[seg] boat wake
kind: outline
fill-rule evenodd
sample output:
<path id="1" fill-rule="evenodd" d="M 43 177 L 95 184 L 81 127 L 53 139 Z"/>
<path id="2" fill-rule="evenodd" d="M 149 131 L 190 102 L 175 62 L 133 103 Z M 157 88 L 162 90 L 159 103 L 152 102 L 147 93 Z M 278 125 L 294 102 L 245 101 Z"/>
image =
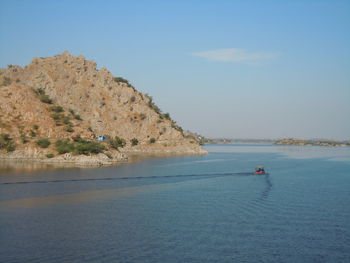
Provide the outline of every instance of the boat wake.
<path id="1" fill-rule="evenodd" d="M 242 172 L 238 173 L 218 173 L 196 174 L 188 174 L 170 175 L 150 176 L 146 176 L 124 177 L 118 177 L 96 178 L 87 178 L 73 179 L 51 180 L 26 181 L 6 182 L 1 182 L 0 185 L 26 184 L 38 184 L 53 183 L 76 182 L 99 181 L 103 181 L 126 180 L 130 180 L 149 179 L 172 178 L 198 177 L 212 177 L 235 176 L 247 176 L 254 175 L 254 173 L 250 172 Z"/>

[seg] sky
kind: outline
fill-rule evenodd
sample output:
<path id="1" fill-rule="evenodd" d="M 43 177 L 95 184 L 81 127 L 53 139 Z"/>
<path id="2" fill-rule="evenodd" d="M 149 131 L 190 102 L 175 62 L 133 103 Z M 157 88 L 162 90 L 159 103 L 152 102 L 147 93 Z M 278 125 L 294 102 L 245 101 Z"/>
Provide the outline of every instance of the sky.
<path id="1" fill-rule="evenodd" d="M 289 1 L 248 0 L 244 1 L 225 0 L 207 1 L 184 0 L 164 1 L 51 0 L 0 0 L 0 67 L 5 68 L 9 64 L 25 66 L 35 57 L 50 57 L 67 50 L 74 55 L 84 55 L 87 59 L 95 61 L 100 69 L 104 66 L 115 75 L 126 78 L 141 92 L 150 94 L 163 112 L 169 112 L 172 118 L 185 129 L 210 137 L 247 138 L 323 138 L 341 140 L 350 139 L 350 1 L 297 0 Z"/>

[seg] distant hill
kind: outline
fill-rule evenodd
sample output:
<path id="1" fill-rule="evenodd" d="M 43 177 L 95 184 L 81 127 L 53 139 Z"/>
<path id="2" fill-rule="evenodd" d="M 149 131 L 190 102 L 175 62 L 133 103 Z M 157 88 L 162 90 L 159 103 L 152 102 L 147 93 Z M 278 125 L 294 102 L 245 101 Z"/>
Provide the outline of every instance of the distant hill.
<path id="1" fill-rule="evenodd" d="M 202 136 L 200 141 L 204 144 L 247 144 L 259 144 L 266 143 L 270 144 L 275 142 L 275 140 L 271 139 L 246 139 L 228 138 L 210 138 Z"/>
<path id="2" fill-rule="evenodd" d="M 285 139 L 278 140 L 273 144 L 280 145 L 288 145 L 305 146 L 309 145 L 314 146 L 350 146 L 350 141 L 344 141 L 338 142 L 340 141 L 324 140 L 306 140 L 298 139 L 289 138 Z"/>
<path id="3" fill-rule="evenodd" d="M 181 127 L 176 124 L 167 113 L 163 113 L 154 103 L 151 96 L 139 92 L 126 80 L 120 77 L 115 77 L 104 67 L 100 70 L 96 70 L 96 63 L 85 59 L 83 56 L 73 56 L 67 52 L 56 56 L 45 58 L 34 58 L 31 64 L 24 67 L 9 65 L 7 69 L 0 69 L 0 150 L 1 158 L 30 158 L 54 161 L 68 161 L 77 162 L 81 159 L 92 161 L 87 156 L 92 156 L 105 162 L 125 159 L 127 153 L 144 153 L 201 154 L 206 153 L 194 138 L 185 136 Z M 94 151 L 94 147 L 100 147 L 96 144 L 102 145 L 103 150 Z M 105 141 L 98 143 L 99 136 L 104 136 Z M 67 151 L 59 150 L 67 146 Z"/>

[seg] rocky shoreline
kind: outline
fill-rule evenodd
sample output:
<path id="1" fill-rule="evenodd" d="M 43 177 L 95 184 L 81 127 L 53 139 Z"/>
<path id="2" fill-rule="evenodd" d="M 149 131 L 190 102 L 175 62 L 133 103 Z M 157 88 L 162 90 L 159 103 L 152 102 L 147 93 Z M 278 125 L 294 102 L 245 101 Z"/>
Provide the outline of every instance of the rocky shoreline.
<path id="1" fill-rule="evenodd" d="M 101 153 L 94 155 L 81 155 L 75 156 L 70 153 L 66 153 L 52 158 L 48 158 L 40 155 L 35 157 L 24 152 L 19 151 L 12 153 L 3 155 L 0 157 L 0 161 L 5 162 L 30 162 L 52 164 L 70 164 L 71 166 L 75 166 L 79 167 L 84 166 L 107 166 L 115 164 L 128 162 L 128 155 L 121 153 L 111 157 L 109 157 L 105 154 Z"/>
<path id="2" fill-rule="evenodd" d="M 120 164 L 133 162 L 144 158 L 155 157 L 170 157 L 181 156 L 204 155 L 208 153 L 200 147 L 196 149 L 190 148 L 183 148 L 179 147 L 178 149 L 174 148 L 165 150 L 157 148 L 145 149 L 123 149 L 123 151 L 116 151 L 105 154 L 105 153 L 86 155 L 75 155 L 71 153 L 67 153 L 50 158 L 45 157 L 45 152 L 36 148 L 32 148 L 23 150 L 18 150 L 0 155 L 0 163 L 4 164 L 9 163 L 13 164 L 19 162 L 48 164 L 60 166 L 68 166 L 72 168 L 77 167 L 81 168 L 84 167 L 88 168 L 91 167 L 111 166 Z"/>

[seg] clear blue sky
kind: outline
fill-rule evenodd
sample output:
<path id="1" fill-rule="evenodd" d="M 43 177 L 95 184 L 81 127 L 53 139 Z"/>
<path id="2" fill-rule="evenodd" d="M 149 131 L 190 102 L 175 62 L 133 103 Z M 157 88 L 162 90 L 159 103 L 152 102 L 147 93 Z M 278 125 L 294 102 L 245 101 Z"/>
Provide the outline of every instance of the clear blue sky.
<path id="1" fill-rule="evenodd" d="M 67 50 L 76 55 L 82 54 L 98 63 L 98 67 L 106 66 L 114 75 L 128 78 L 140 92 L 149 93 L 164 112 L 168 112 L 184 128 L 212 137 L 257 138 L 277 138 L 286 137 L 350 139 L 350 1 L 306 1 L 262 1 L 115 1 L 72 1 L 0 0 L 0 66 L 5 67 L 9 64 L 26 65 L 36 56 L 52 56 Z"/>

